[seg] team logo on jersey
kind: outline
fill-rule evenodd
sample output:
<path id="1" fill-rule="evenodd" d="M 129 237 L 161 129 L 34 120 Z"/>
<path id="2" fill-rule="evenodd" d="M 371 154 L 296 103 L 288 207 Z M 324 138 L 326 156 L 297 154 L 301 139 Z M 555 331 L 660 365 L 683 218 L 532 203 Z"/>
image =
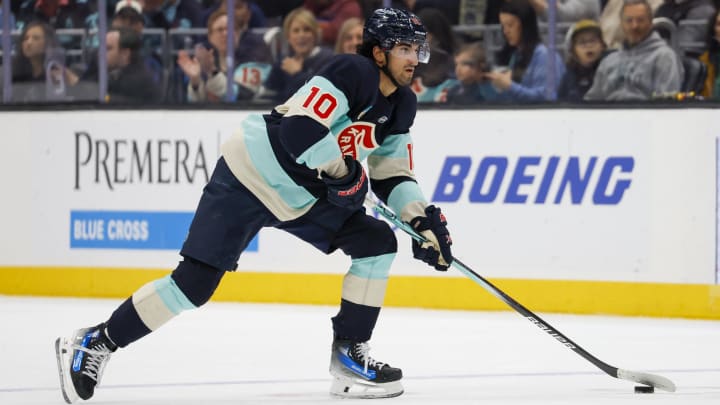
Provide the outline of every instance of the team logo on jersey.
<path id="1" fill-rule="evenodd" d="M 337 139 L 339 146 L 343 155 L 349 155 L 356 159 L 360 158 L 359 152 L 360 148 L 371 150 L 378 147 L 375 137 L 375 124 L 367 122 L 354 122 L 354 123 L 343 129 L 338 136 Z"/>

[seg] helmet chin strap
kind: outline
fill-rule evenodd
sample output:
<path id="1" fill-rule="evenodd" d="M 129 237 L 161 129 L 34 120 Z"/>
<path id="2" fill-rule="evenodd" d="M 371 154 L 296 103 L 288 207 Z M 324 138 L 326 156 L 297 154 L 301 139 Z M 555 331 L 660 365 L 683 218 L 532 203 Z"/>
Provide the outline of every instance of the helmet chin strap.
<path id="1" fill-rule="evenodd" d="M 397 81 L 391 73 L 388 68 L 390 55 L 389 51 L 385 51 L 386 61 L 386 63 L 381 67 L 380 68 L 397 88 L 403 87 L 397 82 Z"/>

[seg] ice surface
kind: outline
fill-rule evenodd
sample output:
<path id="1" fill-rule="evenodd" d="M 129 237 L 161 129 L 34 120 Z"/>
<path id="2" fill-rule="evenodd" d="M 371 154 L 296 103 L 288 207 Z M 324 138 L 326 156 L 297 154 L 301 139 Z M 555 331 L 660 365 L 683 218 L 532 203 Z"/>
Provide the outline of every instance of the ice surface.
<path id="1" fill-rule="evenodd" d="M 373 357 L 404 369 L 405 395 L 379 402 L 405 404 L 640 404 L 720 404 L 720 322 L 716 321 L 540 314 L 544 319 L 595 356 L 616 367 L 659 374 L 672 379 L 679 389 L 674 393 L 634 394 L 634 383 L 610 377 L 511 310 L 507 312 L 443 311 L 415 309 L 383 308 L 371 344 Z M 318 403 L 367 404 L 368 400 L 341 400 L 330 397 L 328 368 L 331 333 L 330 317 L 336 313 L 336 307 L 210 303 L 200 309 L 184 313 L 147 337 L 114 354 L 107 367 L 102 384 L 88 404 L 170 405 L 211 404 L 314 404 Z M 0 404 L 63 404 L 56 369 L 53 345 L 55 337 L 104 321 L 122 300 L 39 298 L 0 296 Z"/>

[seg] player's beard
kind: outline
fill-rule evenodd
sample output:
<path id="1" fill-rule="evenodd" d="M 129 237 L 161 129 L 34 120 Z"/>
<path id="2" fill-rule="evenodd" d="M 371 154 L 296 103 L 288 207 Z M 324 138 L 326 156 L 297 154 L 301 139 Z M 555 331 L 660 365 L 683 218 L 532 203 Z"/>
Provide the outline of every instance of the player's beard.
<path id="1" fill-rule="evenodd" d="M 398 85 L 405 87 L 409 86 L 412 82 L 414 73 L 414 69 L 412 73 L 407 72 L 404 68 L 397 74 L 393 74 L 393 76 Z"/>

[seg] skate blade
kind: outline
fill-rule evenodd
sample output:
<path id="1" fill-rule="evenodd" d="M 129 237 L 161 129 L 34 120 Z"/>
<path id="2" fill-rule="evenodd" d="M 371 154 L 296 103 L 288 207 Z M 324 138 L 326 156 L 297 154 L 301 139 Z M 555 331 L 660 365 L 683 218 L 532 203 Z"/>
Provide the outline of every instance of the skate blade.
<path id="1" fill-rule="evenodd" d="M 63 398 L 67 404 L 72 404 L 77 401 L 79 397 L 75 391 L 70 375 L 70 370 L 65 368 L 70 366 L 70 357 L 72 350 L 66 340 L 62 338 L 57 338 L 55 342 L 55 348 L 58 370 Z"/>
<path id="2" fill-rule="evenodd" d="M 404 391 L 403 387 L 400 381 L 396 381 L 385 383 L 375 383 L 357 379 L 344 377 L 335 377 L 331 386 L 330 393 L 333 397 L 346 398 L 373 399 L 378 398 L 388 398 L 400 396 Z"/>

